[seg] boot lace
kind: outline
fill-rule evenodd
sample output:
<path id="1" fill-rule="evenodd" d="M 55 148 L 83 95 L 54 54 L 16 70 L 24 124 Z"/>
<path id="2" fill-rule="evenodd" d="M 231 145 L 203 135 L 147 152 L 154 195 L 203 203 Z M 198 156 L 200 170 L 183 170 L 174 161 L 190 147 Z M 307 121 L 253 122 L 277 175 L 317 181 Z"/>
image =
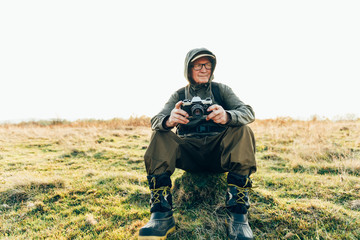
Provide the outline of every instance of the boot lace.
<path id="1" fill-rule="evenodd" d="M 240 187 L 234 184 L 228 184 L 228 186 L 231 186 L 236 187 L 237 191 L 237 195 L 236 202 L 239 203 L 246 204 L 245 200 L 244 199 L 246 195 L 246 191 L 247 193 L 254 187 Z M 249 180 L 250 179 L 246 179 L 246 183 L 243 185 L 246 186 L 248 184 Z"/>
<path id="2" fill-rule="evenodd" d="M 170 192 L 170 187 L 168 186 L 165 186 L 161 187 L 152 189 L 154 199 L 153 199 L 152 203 L 154 204 L 159 203 L 161 202 L 160 197 L 160 193 L 158 192 L 162 191 L 161 193 L 166 200 L 167 196 Z M 151 180 L 154 184 L 154 188 L 156 185 L 156 179 L 154 176 Z"/>
<path id="3" fill-rule="evenodd" d="M 161 187 L 156 189 L 152 189 L 154 198 L 152 203 L 154 204 L 162 202 L 160 200 L 160 195 L 159 191 L 162 191 L 162 193 L 161 193 L 165 199 L 166 199 L 166 198 L 170 191 L 170 187 L 168 186 L 163 186 L 165 187 Z"/>

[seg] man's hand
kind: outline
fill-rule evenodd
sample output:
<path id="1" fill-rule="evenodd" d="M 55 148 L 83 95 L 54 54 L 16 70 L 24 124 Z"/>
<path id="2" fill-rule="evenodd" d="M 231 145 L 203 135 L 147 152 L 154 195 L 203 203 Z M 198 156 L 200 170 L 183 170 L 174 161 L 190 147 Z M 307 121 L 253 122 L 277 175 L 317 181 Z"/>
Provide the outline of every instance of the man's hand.
<path id="1" fill-rule="evenodd" d="M 213 112 L 209 114 L 206 119 L 207 121 L 211 119 L 216 123 L 223 124 L 224 124 L 228 123 L 229 119 L 229 114 L 224 110 L 222 106 L 215 104 L 213 105 L 211 105 L 207 110 L 208 112 L 212 111 Z"/>
<path id="2" fill-rule="evenodd" d="M 167 120 L 165 124 L 168 128 L 170 128 L 174 127 L 179 124 L 186 124 L 190 121 L 187 118 L 189 117 L 188 113 L 185 111 L 181 109 L 182 101 L 180 101 L 176 103 L 175 107 L 171 112 L 170 116 Z"/>

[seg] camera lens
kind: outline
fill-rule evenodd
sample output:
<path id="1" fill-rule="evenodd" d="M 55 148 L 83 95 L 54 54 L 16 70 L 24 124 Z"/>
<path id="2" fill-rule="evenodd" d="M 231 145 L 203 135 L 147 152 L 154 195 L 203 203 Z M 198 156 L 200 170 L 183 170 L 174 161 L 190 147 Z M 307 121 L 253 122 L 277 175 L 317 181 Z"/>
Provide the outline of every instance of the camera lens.
<path id="1" fill-rule="evenodd" d="M 202 117 L 204 114 L 204 110 L 203 106 L 202 106 L 199 104 L 195 104 L 191 109 L 191 110 L 193 117 L 198 118 Z"/>

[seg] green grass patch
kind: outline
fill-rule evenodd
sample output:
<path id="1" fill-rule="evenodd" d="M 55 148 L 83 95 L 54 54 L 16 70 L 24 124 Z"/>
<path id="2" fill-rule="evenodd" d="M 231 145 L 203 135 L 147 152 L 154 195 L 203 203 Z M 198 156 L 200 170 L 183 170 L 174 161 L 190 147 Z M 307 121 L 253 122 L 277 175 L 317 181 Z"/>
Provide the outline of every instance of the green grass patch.
<path id="1" fill-rule="evenodd" d="M 149 204 L 150 195 L 143 158 L 152 130 L 133 127 L 67 127 L 64 122 L 48 128 L 47 124 L 40 126 L 26 126 L 0 129 L 0 162 L 0 239 L 137 239 L 137 232 L 150 219 Z M 257 155 L 258 170 L 252 177 L 254 188 L 250 195 L 249 222 L 257 239 L 360 239 L 360 151 L 359 121 L 340 122 L 325 122 L 315 121 L 303 122 L 282 120 L 261 122 L 252 126 L 257 139 Z M 226 214 L 225 207 L 226 175 L 196 175 L 177 170 L 172 176 L 173 184 L 174 213 L 177 231 L 169 236 L 169 240 L 182 239 L 226 239 Z"/>

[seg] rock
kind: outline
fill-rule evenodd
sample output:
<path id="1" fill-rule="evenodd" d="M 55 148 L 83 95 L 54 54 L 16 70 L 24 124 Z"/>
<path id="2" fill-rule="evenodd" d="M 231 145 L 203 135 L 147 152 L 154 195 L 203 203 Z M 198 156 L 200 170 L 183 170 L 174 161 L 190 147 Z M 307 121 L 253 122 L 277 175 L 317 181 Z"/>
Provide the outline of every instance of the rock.
<path id="1" fill-rule="evenodd" d="M 192 208 L 196 207 L 201 204 L 205 204 L 214 205 L 221 204 L 225 205 L 225 195 L 227 186 L 226 177 L 225 173 L 220 174 L 206 173 L 191 173 L 185 172 L 182 176 L 178 178 L 174 181 L 173 194 L 173 201 L 176 206 L 180 208 Z"/>
<path id="2" fill-rule="evenodd" d="M 2 203 L 1 208 L 6 209 L 10 209 L 11 207 L 10 206 L 6 204 L 3 204 Z"/>
<path id="3" fill-rule="evenodd" d="M 360 200 L 352 200 L 354 201 L 350 201 L 350 208 L 354 210 L 360 210 Z"/>

